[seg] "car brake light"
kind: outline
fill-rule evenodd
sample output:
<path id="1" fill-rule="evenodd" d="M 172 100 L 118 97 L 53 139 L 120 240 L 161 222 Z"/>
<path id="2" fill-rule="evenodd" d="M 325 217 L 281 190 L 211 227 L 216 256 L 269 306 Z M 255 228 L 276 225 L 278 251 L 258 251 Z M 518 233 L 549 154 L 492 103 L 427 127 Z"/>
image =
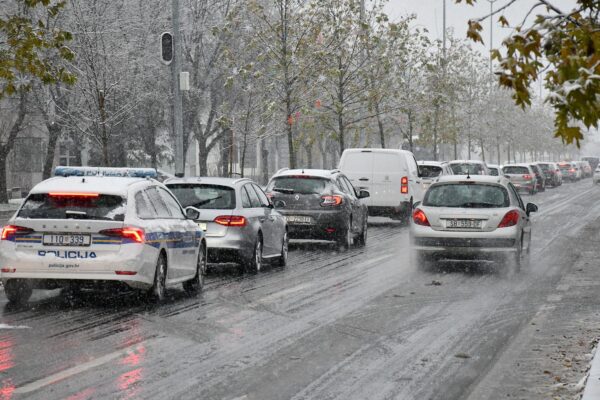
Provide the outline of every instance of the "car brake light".
<path id="1" fill-rule="evenodd" d="M 145 234 L 144 230 L 140 228 L 130 227 L 125 227 L 123 228 L 119 228 L 103 230 L 98 233 L 107 236 L 114 237 L 118 237 L 123 239 L 127 239 L 131 240 L 136 243 L 143 243 L 145 240 Z"/>
<path id="2" fill-rule="evenodd" d="M 575 172 L 576 170 L 572 168 L 568 171 L 571 172 Z"/>
<path id="3" fill-rule="evenodd" d="M 532 176 L 528 174 L 524 175 L 523 174 L 523 178 L 526 180 L 531 180 L 532 178 Z"/>
<path id="4" fill-rule="evenodd" d="M 420 209 L 416 209 L 413 213 L 413 220 L 415 224 L 425 226 L 430 226 L 430 224 L 424 212 Z"/>
<path id="5" fill-rule="evenodd" d="M 132 276 L 137 274 L 137 272 L 135 271 L 129 271 L 119 270 L 114 272 L 116 273 L 114 274 L 121 275 L 125 275 Z"/>
<path id="6" fill-rule="evenodd" d="M 49 195 L 47 196 L 54 197 L 76 197 L 91 198 L 95 198 L 99 197 L 99 193 L 88 193 L 68 192 L 52 192 L 47 194 Z"/>
<path id="7" fill-rule="evenodd" d="M 223 216 L 219 216 L 214 219 L 214 222 L 220 225 L 227 226 L 238 227 L 242 227 L 247 225 L 247 219 L 243 216 L 229 216 L 225 215 Z"/>
<path id="8" fill-rule="evenodd" d="M 408 184 L 408 177 L 402 177 L 401 180 L 401 193 L 404 194 L 408 194 L 409 189 Z"/>
<path id="9" fill-rule="evenodd" d="M 2 230 L 1 237 L 0 235 L 0 240 L 9 240 L 13 237 L 19 235 L 26 235 L 34 232 L 34 230 L 30 228 L 18 226 L 10 225 L 6 225 Z"/>
<path id="10" fill-rule="evenodd" d="M 2 268 L 0 271 L 0 272 L 5 273 L 14 273 L 16 272 L 16 268 Z"/>
<path id="11" fill-rule="evenodd" d="M 510 227 L 516 225 L 517 225 L 520 216 L 517 210 L 512 210 L 505 214 L 505 215 L 498 226 L 498 228 Z"/>
<path id="12" fill-rule="evenodd" d="M 342 204 L 343 202 L 343 197 L 338 195 L 326 195 L 321 197 L 321 206 L 325 207 L 328 206 L 338 206 Z"/>

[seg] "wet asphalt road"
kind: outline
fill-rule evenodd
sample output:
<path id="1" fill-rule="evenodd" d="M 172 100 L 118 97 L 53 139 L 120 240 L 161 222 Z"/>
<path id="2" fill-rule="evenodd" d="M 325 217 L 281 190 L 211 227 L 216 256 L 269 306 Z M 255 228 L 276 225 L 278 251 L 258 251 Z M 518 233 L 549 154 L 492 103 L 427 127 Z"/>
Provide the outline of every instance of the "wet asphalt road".
<path id="1" fill-rule="evenodd" d="M 84 294 L 74 299 L 58 291 L 36 291 L 27 308 L 12 308 L 0 292 L 0 395 L 0 399 L 86 399 L 90 398 L 203 399 L 430 399 L 494 398 L 489 371 L 499 362 L 506 362 L 505 350 L 534 315 L 543 309 L 565 269 L 574 259 L 572 248 L 585 224 L 600 214 L 600 189 L 588 179 L 524 199 L 538 204 L 541 210 L 534 218 L 531 267 L 514 276 L 491 264 L 442 264 L 431 270 L 420 270 L 411 265 L 407 228 L 386 219 L 370 220 L 368 246 L 339 253 L 328 243 L 298 243 L 292 244 L 288 268 L 269 268 L 257 275 L 240 275 L 233 266 L 215 266 L 210 273 L 204 293 L 197 298 L 187 298 L 181 290 L 172 290 L 169 302 L 151 308 L 131 294 Z"/>

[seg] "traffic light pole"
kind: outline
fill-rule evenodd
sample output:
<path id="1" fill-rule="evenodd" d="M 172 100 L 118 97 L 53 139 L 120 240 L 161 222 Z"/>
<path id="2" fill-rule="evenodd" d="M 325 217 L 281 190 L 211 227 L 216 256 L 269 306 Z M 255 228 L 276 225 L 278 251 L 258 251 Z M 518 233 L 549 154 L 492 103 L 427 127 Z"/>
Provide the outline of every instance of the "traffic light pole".
<path id="1" fill-rule="evenodd" d="M 180 49 L 181 37 L 179 15 L 179 0 L 172 0 L 172 19 L 173 41 L 173 61 L 171 65 L 173 104 L 173 131 L 175 143 L 175 172 L 176 176 L 184 176 L 184 153 L 182 109 L 182 100 L 180 86 L 180 73 L 181 69 L 180 62 L 180 57 L 181 47 Z"/>

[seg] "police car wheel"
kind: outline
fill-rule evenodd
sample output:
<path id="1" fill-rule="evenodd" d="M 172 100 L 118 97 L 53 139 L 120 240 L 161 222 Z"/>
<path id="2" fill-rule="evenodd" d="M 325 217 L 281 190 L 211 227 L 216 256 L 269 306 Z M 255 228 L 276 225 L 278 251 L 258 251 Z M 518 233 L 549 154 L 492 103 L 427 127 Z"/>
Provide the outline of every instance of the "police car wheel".
<path id="1" fill-rule="evenodd" d="M 32 294 L 32 288 L 30 284 L 24 280 L 16 279 L 9 279 L 6 283 L 5 288 L 5 292 L 9 302 L 17 304 L 22 304 L 28 301 Z"/>
<path id="2" fill-rule="evenodd" d="M 193 279 L 190 280 L 183 283 L 183 287 L 186 293 L 191 294 L 195 294 L 199 292 L 203 289 L 205 276 L 207 267 L 207 261 L 206 246 L 203 244 L 201 244 L 199 251 L 197 263 L 196 268 L 196 274 Z"/>
<path id="3" fill-rule="evenodd" d="M 152 302 L 159 302 L 164 300 L 166 291 L 167 262 L 167 260 L 164 254 L 161 254 L 158 259 L 155 274 L 153 286 L 151 288 L 148 293 L 149 300 Z"/>

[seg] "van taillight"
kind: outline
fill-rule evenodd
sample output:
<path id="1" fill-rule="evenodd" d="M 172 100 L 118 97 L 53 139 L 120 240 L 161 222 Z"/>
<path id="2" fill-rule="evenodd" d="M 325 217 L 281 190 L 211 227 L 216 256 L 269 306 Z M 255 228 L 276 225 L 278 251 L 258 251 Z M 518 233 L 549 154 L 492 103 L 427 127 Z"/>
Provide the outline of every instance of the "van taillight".
<path id="1" fill-rule="evenodd" d="M 123 227 L 125 228 L 120 228 L 103 230 L 99 232 L 102 235 L 112 237 L 118 237 L 124 239 L 128 239 L 136 243 L 143 243 L 145 239 L 145 235 L 144 230 L 140 228 L 130 227 Z"/>
<path id="2" fill-rule="evenodd" d="M 408 177 L 402 177 L 401 180 L 401 193 L 404 194 L 408 194 L 409 189 L 408 184 Z"/>
<path id="3" fill-rule="evenodd" d="M 26 235 L 34 232 L 34 230 L 30 228 L 12 225 L 8 225 L 3 227 L 2 232 L 0 238 L 0 240 L 10 240 L 16 236 L 22 235 Z"/>

